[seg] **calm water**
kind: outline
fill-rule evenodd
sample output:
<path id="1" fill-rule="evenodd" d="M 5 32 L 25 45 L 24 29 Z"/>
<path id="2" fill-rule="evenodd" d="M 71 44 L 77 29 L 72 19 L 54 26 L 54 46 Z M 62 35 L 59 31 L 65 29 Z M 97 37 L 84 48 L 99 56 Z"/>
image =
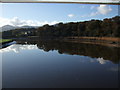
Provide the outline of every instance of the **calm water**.
<path id="1" fill-rule="evenodd" d="M 2 80 L 3 88 L 90 88 L 94 88 L 99 87 L 97 88 L 107 87 L 111 88 L 118 87 L 118 65 L 120 60 L 118 55 L 120 48 L 101 46 L 99 45 L 83 44 L 56 42 L 30 41 L 19 41 L 18 43 L 10 46 L 6 48 L 0 50 L 0 54 L 2 51 L 3 69 L 3 76 Z"/>

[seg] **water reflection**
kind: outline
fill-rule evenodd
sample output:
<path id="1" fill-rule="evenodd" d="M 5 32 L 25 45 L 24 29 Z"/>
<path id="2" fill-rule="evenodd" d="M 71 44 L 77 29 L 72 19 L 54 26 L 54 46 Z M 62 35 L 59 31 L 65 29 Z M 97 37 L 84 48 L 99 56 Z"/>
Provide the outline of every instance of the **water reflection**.
<path id="1" fill-rule="evenodd" d="M 19 53 L 21 49 L 22 50 L 29 50 L 38 49 L 36 45 L 25 45 L 15 44 L 13 45 L 12 45 L 6 48 L 1 49 L 0 52 L 0 53 L 3 52 L 1 53 L 7 52 L 11 52 L 12 51 L 16 53 Z"/>
<path id="2" fill-rule="evenodd" d="M 98 45 L 89 44 L 77 43 L 66 42 L 54 41 L 45 41 L 35 40 L 37 41 L 33 40 L 35 41 L 17 41 L 18 44 L 17 45 L 15 44 L 6 48 L 0 50 L 0 52 L 6 52 L 13 51 L 17 53 L 19 53 L 20 50 L 24 50 L 25 48 L 25 50 L 40 49 L 45 50 L 43 51 L 47 52 L 55 50 L 58 51 L 59 54 L 77 55 L 84 56 L 88 56 L 92 58 L 96 58 L 96 59 L 100 64 L 104 64 L 108 61 L 112 61 L 114 63 L 119 63 L 120 59 L 119 52 L 120 54 L 120 48 L 114 47 L 110 47 Z M 95 62 L 93 61 L 91 60 L 91 62 Z"/>
<path id="3" fill-rule="evenodd" d="M 97 61 L 101 64 L 105 64 L 107 61 L 102 58 L 97 58 Z"/>
<path id="4" fill-rule="evenodd" d="M 37 45 L 25 45 L 16 44 L 12 45 L 6 48 L 1 49 L 0 52 L 0 53 L 4 53 L 11 52 L 18 53 L 22 50 L 34 50 L 38 49 Z M 106 63 L 110 61 L 108 60 L 104 60 L 103 57 L 99 57 L 99 58 L 90 59 L 89 61 L 92 63 L 93 62 L 97 62 L 101 64 L 106 64 Z M 85 57 L 87 56 L 83 56 L 83 58 Z M 47 50 L 47 52 L 48 52 L 48 51 Z"/>
<path id="5" fill-rule="evenodd" d="M 116 72 L 120 71 L 120 67 L 116 66 L 114 67 L 112 67 L 108 70 Z"/>
<path id="6" fill-rule="evenodd" d="M 100 63 L 104 64 L 105 63 L 104 60 L 109 60 L 113 62 L 114 63 L 118 63 L 120 60 L 119 54 L 120 52 L 120 48 L 114 47 L 108 47 L 99 45 L 85 44 L 81 43 L 77 43 L 63 42 L 65 43 L 61 42 L 44 42 L 42 41 L 37 44 L 37 45 L 39 49 L 44 49 L 42 50 L 49 52 L 47 51 L 54 50 L 58 50 L 59 53 L 62 54 L 76 55 L 80 55 L 87 56 L 94 58 L 99 58 L 96 60 L 101 61 L 103 61 Z"/>
<path id="7" fill-rule="evenodd" d="M 50 41 L 40 41 L 35 40 L 37 41 L 17 41 L 17 44 L 12 45 L 6 48 L 0 50 L 3 54 L 3 79 L 2 84 L 3 82 L 3 88 L 84 88 L 89 87 L 87 88 L 99 87 L 97 88 L 105 87 L 109 88 L 118 87 L 118 68 L 119 58 L 117 54 L 116 56 L 117 50 L 120 48 L 106 47 L 98 45 L 70 43 L 66 42 Z"/>

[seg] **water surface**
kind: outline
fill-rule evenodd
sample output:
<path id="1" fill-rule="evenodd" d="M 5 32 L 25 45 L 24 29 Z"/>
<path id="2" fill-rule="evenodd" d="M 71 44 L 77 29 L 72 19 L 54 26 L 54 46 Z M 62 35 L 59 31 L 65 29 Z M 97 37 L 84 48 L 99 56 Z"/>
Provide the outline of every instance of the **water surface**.
<path id="1" fill-rule="evenodd" d="M 2 80 L 3 88 L 97 88 L 95 87 L 101 88 L 106 87 L 113 88 L 118 87 L 118 65 L 120 60 L 119 59 L 119 50 L 120 48 L 114 47 L 108 47 L 99 45 L 85 44 L 80 44 L 67 42 L 47 41 L 48 42 L 42 41 L 28 41 L 20 41 L 16 44 L 14 44 L 6 48 L 0 50 L 1 53 L 2 51 L 3 69 L 3 76 Z"/>

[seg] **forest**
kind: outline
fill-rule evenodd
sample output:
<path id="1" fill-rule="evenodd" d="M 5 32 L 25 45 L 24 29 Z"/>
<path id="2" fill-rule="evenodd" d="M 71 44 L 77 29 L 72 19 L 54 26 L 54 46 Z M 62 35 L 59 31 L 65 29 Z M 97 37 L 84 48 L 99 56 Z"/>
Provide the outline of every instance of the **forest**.
<path id="1" fill-rule="evenodd" d="M 80 37 L 120 37 L 120 16 L 115 16 L 117 17 L 109 18 L 109 19 L 107 18 L 103 20 L 93 20 L 81 22 L 72 22 L 64 24 L 62 22 L 58 24 L 49 26 L 50 25 L 45 25 L 41 27 L 40 26 L 37 30 L 37 36 L 40 36 L 40 38 L 45 38 L 43 39 L 47 38 L 45 39 L 49 38 L 50 40 L 50 38 L 54 39 L 55 38 L 70 37 L 77 37 L 75 36 Z"/>
<path id="2" fill-rule="evenodd" d="M 111 18 L 106 18 L 102 20 L 97 20 L 93 19 L 88 21 L 79 22 L 75 22 L 63 23 L 61 22 L 57 24 L 53 25 L 49 25 L 47 24 L 43 26 L 41 26 L 37 28 L 29 28 L 25 29 L 21 28 L 8 31 L 6 31 L 2 32 L 2 37 L 5 38 L 20 38 L 33 36 L 37 36 L 42 39 L 56 39 L 68 37 L 120 37 L 120 16 L 116 16 Z"/>
<path id="3" fill-rule="evenodd" d="M 8 38 L 6 39 L 10 38 L 8 39 L 13 38 L 23 38 L 31 36 L 35 36 L 36 34 L 36 29 L 34 28 L 17 28 L 19 29 L 15 29 L 7 31 L 2 32 L 2 38 Z"/>

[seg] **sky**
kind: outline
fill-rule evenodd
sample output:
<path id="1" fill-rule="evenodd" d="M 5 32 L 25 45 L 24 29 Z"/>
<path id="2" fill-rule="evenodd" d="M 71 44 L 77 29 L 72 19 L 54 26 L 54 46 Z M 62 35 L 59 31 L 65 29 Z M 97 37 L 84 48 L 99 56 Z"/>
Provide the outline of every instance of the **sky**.
<path id="1" fill-rule="evenodd" d="M 5 25 L 22 26 L 26 25 L 33 26 L 41 26 L 45 24 L 53 25 L 54 24 L 61 22 L 65 23 L 70 22 L 77 22 L 89 20 L 93 19 L 97 19 L 101 20 L 105 18 L 110 18 L 118 15 L 118 5 L 111 5 L 105 4 L 107 5 L 101 4 L 79 4 L 57 3 L 0 3 L 0 13 L 3 13 L 0 16 L 0 27 Z"/>

